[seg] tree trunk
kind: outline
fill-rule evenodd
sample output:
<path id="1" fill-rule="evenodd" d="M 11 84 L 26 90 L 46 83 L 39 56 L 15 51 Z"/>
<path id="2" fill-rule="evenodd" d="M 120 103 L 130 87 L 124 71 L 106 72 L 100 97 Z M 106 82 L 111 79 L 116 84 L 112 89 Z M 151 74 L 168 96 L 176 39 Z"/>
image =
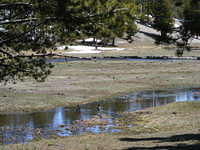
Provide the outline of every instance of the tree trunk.
<path id="1" fill-rule="evenodd" d="M 115 38 L 112 38 L 112 46 L 115 46 Z"/>
<path id="2" fill-rule="evenodd" d="M 97 51 L 98 47 L 97 43 L 98 45 L 97 40 L 94 36 L 93 41 L 95 45 L 95 48 Z"/>
<path id="3" fill-rule="evenodd" d="M 167 33 L 162 31 L 161 32 L 161 41 L 165 41 L 167 37 Z"/>

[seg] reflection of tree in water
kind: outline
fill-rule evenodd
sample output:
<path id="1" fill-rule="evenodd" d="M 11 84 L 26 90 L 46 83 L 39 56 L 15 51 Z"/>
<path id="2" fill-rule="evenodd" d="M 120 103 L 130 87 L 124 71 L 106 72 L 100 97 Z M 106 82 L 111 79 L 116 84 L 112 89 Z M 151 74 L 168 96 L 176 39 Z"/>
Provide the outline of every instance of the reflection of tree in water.
<path id="1" fill-rule="evenodd" d="M 95 115 L 99 112 L 98 111 L 99 102 L 96 102 L 87 104 L 81 106 L 81 119 L 88 119 L 92 116 L 90 115 Z"/>
<path id="2" fill-rule="evenodd" d="M 78 111 L 77 108 L 69 108 L 71 109 L 67 109 L 67 111 L 64 111 L 64 115 L 66 116 L 65 119 L 66 119 L 65 122 L 67 124 L 71 124 L 75 121 L 77 120 L 81 120 L 81 109 L 80 107 Z"/>
<path id="3" fill-rule="evenodd" d="M 32 114 L 32 116 L 34 127 L 38 128 L 42 127 L 46 127 L 51 124 L 54 117 L 55 112 L 40 112 Z"/>
<path id="4" fill-rule="evenodd" d="M 126 102 L 122 100 L 118 100 L 116 101 L 112 101 L 111 103 L 107 103 L 103 104 L 103 109 L 108 112 L 110 112 L 108 113 L 114 112 L 114 113 L 127 111 L 129 108 L 129 103 L 131 102 L 127 101 Z"/>
<path id="5" fill-rule="evenodd" d="M 3 144 L 11 144 L 20 143 L 24 143 L 33 139 L 34 139 L 34 130 L 32 130 L 34 126 L 33 125 L 32 121 L 29 121 L 26 125 L 26 126 L 17 128 L 15 127 L 11 128 L 13 127 L 1 127 L 0 130 L 0 143 Z"/>
<path id="6" fill-rule="evenodd" d="M 10 115 L 0 115 L 0 127 L 7 126 L 9 126 L 11 128 L 15 128 L 16 126 L 20 127 L 24 127 L 25 125 L 29 123 L 30 119 L 30 116 L 24 115 L 19 115 L 21 114 L 15 115 L 17 114 L 12 114 Z"/>
<path id="7" fill-rule="evenodd" d="M 147 92 L 143 93 L 139 93 L 139 94 L 135 96 L 135 102 L 136 104 L 135 105 L 139 108 L 137 109 L 142 109 L 150 107 L 158 106 L 166 104 L 173 102 L 175 102 L 175 96 L 171 96 L 167 97 L 166 96 L 162 97 L 164 96 L 158 92 L 152 93 L 154 92 Z M 166 92 L 165 94 L 167 94 Z"/>

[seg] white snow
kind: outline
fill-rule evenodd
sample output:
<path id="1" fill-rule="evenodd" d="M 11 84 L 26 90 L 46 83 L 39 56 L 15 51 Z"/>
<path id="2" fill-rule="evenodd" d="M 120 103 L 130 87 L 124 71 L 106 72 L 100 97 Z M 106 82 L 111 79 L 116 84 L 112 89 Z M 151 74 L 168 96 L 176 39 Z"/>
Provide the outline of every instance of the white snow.
<path id="1" fill-rule="evenodd" d="M 78 45 L 76 46 L 68 46 L 68 50 L 69 49 L 74 51 L 69 52 L 65 52 L 65 53 L 72 54 L 81 54 L 82 52 L 82 54 L 86 53 L 90 53 L 88 54 L 93 53 L 101 53 L 101 51 L 95 49 L 95 47 L 87 46 Z"/>
<path id="2" fill-rule="evenodd" d="M 73 51 L 67 52 L 64 53 L 71 54 L 80 54 L 95 53 L 101 53 L 103 51 L 113 51 L 111 50 L 117 51 L 121 51 L 125 49 L 123 48 L 107 47 L 98 47 L 97 49 L 93 46 L 85 46 L 81 45 L 78 45 L 74 46 L 67 46 L 68 48 L 69 49 Z"/>
<path id="3" fill-rule="evenodd" d="M 182 24 L 180 20 L 175 18 L 174 19 L 174 27 L 177 28 L 181 26 Z"/>
<path id="4" fill-rule="evenodd" d="M 66 46 L 58 46 L 57 49 L 60 50 L 64 50 L 68 47 Z"/>
<path id="5" fill-rule="evenodd" d="M 0 32 L 6 32 L 6 29 L 5 29 L 1 27 L 0 28 Z"/>
<path id="6" fill-rule="evenodd" d="M 98 47 L 99 50 L 106 51 L 112 51 L 110 50 L 120 51 L 125 50 L 125 48 L 121 48 L 109 47 Z"/>
<path id="7" fill-rule="evenodd" d="M 85 39 L 85 42 L 93 42 L 94 39 L 92 38 L 87 38 L 89 39 Z M 102 41 L 97 39 L 96 38 L 96 42 L 99 43 Z"/>
<path id="8" fill-rule="evenodd" d="M 87 38 L 89 39 L 85 39 L 84 38 L 85 42 L 89 42 L 87 43 L 92 42 L 94 41 L 94 38 Z M 96 39 L 96 42 L 99 43 L 103 40 Z M 76 42 L 83 42 L 83 40 L 76 40 Z"/>
<path id="9" fill-rule="evenodd" d="M 181 25 L 177 23 L 175 23 L 174 26 L 176 28 L 180 27 Z"/>

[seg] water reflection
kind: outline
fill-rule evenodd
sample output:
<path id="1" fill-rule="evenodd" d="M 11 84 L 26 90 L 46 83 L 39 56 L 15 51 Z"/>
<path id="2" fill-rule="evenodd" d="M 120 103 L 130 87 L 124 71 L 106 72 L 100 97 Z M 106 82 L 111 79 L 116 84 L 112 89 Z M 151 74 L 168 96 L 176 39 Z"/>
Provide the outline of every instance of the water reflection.
<path id="1" fill-rule="evenodd" d="M 154 92 L 150 91 L 147 91 L 135 93 L 115 98 L 104 101 L 87 104 L 72 108 L 69 107 L 65 108 L 60 107 L 55 109 L 44 112 L 40 112 L 29 114 L 18 114 L 0 115 L 0 143 L 4 144 L 17 143 L 24 143 L 34 139 L 38 136 L 48 138 L 53 135 L 66 136 L 81 134 L 87 132 L 97 133 L 106 132 L 119 132 L 119 130 L 114 129 L 115 124 L 113 122 L 113 118 L 120 117 L 119 112 L 132 111 L 144 109 L 150 107 L 158 106 L 173 102 L 192 101 L 200 100 L 200 89 L 190 89 L 188 90 L 181 90 L 159 91 Z M 87 126 L 77 122 L 90 119 L 96 116 L 101 118 L 108 123 L 104 126 L 98 125 Z M 110 117 L 107 118 L 102 118 L 102 114 Z M 101 109 L 98 108 L 101 107 Z"/>
<path id="2" fill-rule="evenodd" d="M 47 57 L 46 62 L 51 63 L 60 63 L 76 61 L 91 61 L 89 60 L 97 61 L 95 60 L 102 61 L 113 61 L 117 60 L 118 61 L 122 60 L 127 61 L 155 61 L 153 62 L 158 61 L 182 61 L 187 60 L 187 61 L 191 60 L 192 61 L 196 61 L 191 59 L 177 58 L 167 58 L 159 57 L 155 58 L 145 57 L 147 58 L 141 57 L 124 56 L 121 57 L 100 57 L 86 58 L 82 57 L 84 58 L 74 57 L 67 57 L 61 58 L 63 57 L 55 58 L 48 58 Z"/>

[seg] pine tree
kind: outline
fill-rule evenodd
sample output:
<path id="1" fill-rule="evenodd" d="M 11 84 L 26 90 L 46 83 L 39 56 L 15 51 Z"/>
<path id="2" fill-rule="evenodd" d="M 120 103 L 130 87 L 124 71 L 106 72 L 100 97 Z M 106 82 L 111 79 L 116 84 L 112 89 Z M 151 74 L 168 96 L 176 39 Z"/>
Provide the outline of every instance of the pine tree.
<path id="1" fill-rule="evenodd" d="M 88 37 L 94 37 L 94 39 L 98 38 L 103 40 L 104 41 L 108 41 L 117 37 L 123 37 L 125 33 L 129 38 L 134 35 L 137 30 L 137 28 L 135 24 L 136 12 L 136 8 L 135 3 L 129 1 L 111 0 L 87 0 L 82 3 L 83 4 L 82 8 L 87 8 L 83 10 L 83 11 L 93 17 L 89 17 L 88 22 L 89 23 L 83 24 L 83 35 L 87 36 Z"/>
<path id="2" fill-rule="evenodd" d="M 186 31 L 187 32 L 189 32 L 187 33 L 192 35 L 190 36 L 199 36 L 200 34 L 200 1 L 195 0 L 191 0 L 190 2 L 189 0 L 185 7 L 184 16 L 184 27 Z"/>
<path id="3" fill-rule="evenodd" d="M 154 18 L 154 23 L 153 27 L 159 31 L 161 32 L 161 40 L 167 40 L 168 37 L 168 33 L 172 33 L 173 21 L 172 3 L 172 1 L 170 0 L 156 0 L 158 1 L 154 1 L 153 6 L 154 4 L 153 11 L 153 15 L 155 19 Z"/>
<path id="4" fill-rule="evenodd" d="M 134 3 L 128 0 L 120 1 L 122 0 L 54 0 L 22 0 L 19 2 L 15 0 L 1 0 L 0 5 L 0 82 L 18 79 L 23 79 L 27 76 L 32 77 L 38 81 L 42 81 L 49 75 L 52 65 L 48 64 L 44 59 L 35 58 L 38 56 L 28 56 L 24 54 L 27 51 L 34 53 L 46 54 L 46 48 L 50 48 L 54 47 L 55 43 L 69 43 L 81 37 L 109 38 L 121 37 L 125 34 L 130 38 L 136 31 L 136 27 L 134 23 L 135 17 L 135 7 Z"/>
<path id="5" fill-rule="evenodd" d="M 183 18 L 183 22 L 180 33 L 182 41 L 183 41 L 183 47 L 189 49 L 190 43 L 190 39 L 200 36 L 200 2 L 195 0 L 187 0 L 189 1 L 185 1 L 184 6 Z"/>

